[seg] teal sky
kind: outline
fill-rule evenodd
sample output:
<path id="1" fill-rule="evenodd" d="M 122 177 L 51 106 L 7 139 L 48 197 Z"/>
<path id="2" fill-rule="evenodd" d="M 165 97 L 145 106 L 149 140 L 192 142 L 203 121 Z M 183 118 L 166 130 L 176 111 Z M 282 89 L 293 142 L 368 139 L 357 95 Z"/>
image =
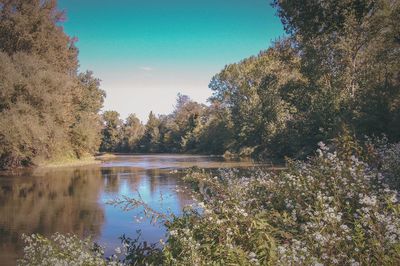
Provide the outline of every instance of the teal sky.
<path id="1" fill-rule="evenodd" d="M 59 7 L 67 12 L 67 20 L 63 26 L 68 35 L 78 37 L 79 58 L 82 71 L 90 69 L 102 80 L 102 87 L 107 93 L 104 110 L 117 110 L 124 119 L 129 113 L 136 113 L 142 120 L 146 120 L 151 109 L 157 113 L 168 113 L 172 110 L 178 91 L 188 95 L 193 99 L 204 103 L 211 94 L 208 84 L 212 76 L 217 73 L 226 65 L 256 54 L 270 45 L 273 40 L 283 35 L 283 28 L 268 0 L 59 0 Z"/>

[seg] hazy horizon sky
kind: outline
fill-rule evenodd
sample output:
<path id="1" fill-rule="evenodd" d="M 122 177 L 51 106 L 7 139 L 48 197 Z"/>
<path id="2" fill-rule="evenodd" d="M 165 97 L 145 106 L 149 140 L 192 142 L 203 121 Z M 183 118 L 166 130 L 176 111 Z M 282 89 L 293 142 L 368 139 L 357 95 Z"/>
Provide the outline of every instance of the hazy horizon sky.
<path id="1" fill-rule="evenodd" d="M 80 71 L 92 70 L 95 76 L 102 80 L 101 87 L 107 94 L 103 110 L 116 110 L 121 114 L 121 118 L 126 118 L 128 114 L 134 113 L 144 122 L 151 110 L 160 115 L 172 112 L 177 93 L 184 93 L 197 101 L 205 103 L 212 91 L 207 87 L 213 75 L 217 74 L 226 65 L 256 54 L 270 46 L 271 42 L 284 34 L 282 26 L 268 0 L 96 0 L 59 0 L 59 8 L 67 12 L 67 21 L 63 24 L 67 34 L 78 38 Z"/>

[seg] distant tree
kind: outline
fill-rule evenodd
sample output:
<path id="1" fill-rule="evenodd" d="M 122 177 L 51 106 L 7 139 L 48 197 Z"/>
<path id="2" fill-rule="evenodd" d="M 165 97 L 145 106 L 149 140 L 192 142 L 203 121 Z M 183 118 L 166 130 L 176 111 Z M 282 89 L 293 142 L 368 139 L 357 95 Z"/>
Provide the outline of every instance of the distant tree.
<path id="1" fill-rule="evenodd" d="M 234 141 L 233 136 L 233 125 L 230 116 L 229 111 L 221 106 L 218 102 L 214 102 L 207 108 L 205 116 L 206 120 L 199 133 L 196 151 L 203 153 L 210 154 L 221 155 L 232 147 Z"/>
<path id="2" fill-rule="evenodd" d="M 160 121 L 154 114 L 152 111 L 149 114 L 148 120 L 145 126 L 145 131 L 143 137 L 141 141 L 141 150 L 144 152 L 157 152 L 159 151 L 160 143 L 160 133 L 159 129 Z"/>
<path id="3" fill-rule="evenodd" d="M 122 145 L 121 150 L 125 151 L 126 152 L 131 152 L 138 151 L 139 147 L 139 142 L 143 136 L 145 131 L 145 129 L 143 125 L 139 119 L 135 114 L 130 114 L 123 125 L 122 130 Z"/>
<path id="4" fill-rule="evenodd" d="M 202 125 L 202 118 L 204 113 L 205 107 L 197 102 L 193 101 L 186 95 L 178 94 L 177 98 L 177 102 L 174 110 L 172 114 L 172 117 L 177 129 L 178 129 L 175 135 L 175 138 L 180 151 L 192 151 L 196 149 L 200 130 Z"/>
<path id="5" fill-rule="evenodd" d="M 103 115 L 102 141 L 100 147 L 100 151 L 109 152 L 114 152 L 119 150 L 121 144 L 122 134 L 122 121 L 119 116 L 120 116 L 118 112 L 114 111 L 105 111 Z"/>
<path id="6" fill-rule="evenodd" d="M 179 129 L 176 123 L 175 122 L 172 114 L 167 114 L 169 115 L 160 115 L 159 118 L 160 122 L 159 126 L 160 138 L 160 144 L 159 151 L 162 152 L 170 152 L 175 153 L 180 151 L 180 140 Z"/>

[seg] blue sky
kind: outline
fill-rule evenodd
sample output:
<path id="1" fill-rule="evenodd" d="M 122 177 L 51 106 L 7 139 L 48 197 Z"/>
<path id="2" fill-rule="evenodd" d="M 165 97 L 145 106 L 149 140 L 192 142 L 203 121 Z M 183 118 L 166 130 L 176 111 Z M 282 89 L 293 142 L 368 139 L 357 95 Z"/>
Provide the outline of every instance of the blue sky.
<path id="1" fill-rule="evenodd" d="M 212 76 L 217 73 L 226 65 L 256 54 L 270 45 L 273 40 L 283 35 L 283 28 L 268 0 L 59 0 L 59 8 L 66 11 L 67 17 L 64 27 L 68 35 L 78 37 L 78 43 L 81 71 L 92 70 L 102 81 L 102 88 L 108 93 L 103 110 L 117 110 L 123 119 L 130 113 L 136 113 L 142 120 L 146 120 L 151 109 L 157 113 L 168 113 L 172 110 L 178 91 L 188 95 L 193 99 L 204 103 L 211 94 L 208 84 Z"/>

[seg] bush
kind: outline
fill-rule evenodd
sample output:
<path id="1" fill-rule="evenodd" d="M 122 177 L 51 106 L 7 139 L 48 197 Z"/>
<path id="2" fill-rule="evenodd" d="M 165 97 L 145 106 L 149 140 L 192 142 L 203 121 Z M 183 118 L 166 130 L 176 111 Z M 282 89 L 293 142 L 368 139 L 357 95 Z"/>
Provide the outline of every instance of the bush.
<path id="1" fill-rule="evenodd" d="M 117 263 L 111 264 L 113 263 L 108 264 L 103 258 L 104 253 L 101 247 L 92 243 L 91 239 L 81 240 L 76 236 L 66 235 L 66 236 L 56 233 L 49 239 L 43 237 L 39 235 L 30 235 L 32 236 L 22 235 L 26 245 L 24 249 L 24 257 L 18 261 L 18 265 L 85 265 L 89 266 L 114 265 L 118 265 Z"/>
<path id="2" fill-rule="evenodd" d="M 354 156 L 345 152 L 332 152 L 321 142 L 318 155 L 307 162 L 290 161 L 287 170 L 277 173 L 257 171 L 250 177 L 242 177 L 236 172 L 223 171 L 220 175 L 214 176 L 203 173 L 192 173 L 185 178 L 194 185 L 202 200 L 202 212 L 195 209 L 187 210 L 182 217 L 176 217 L 168 227 L 170 235 L 167 245 L 164 250 L 167 262 L 175 264 L 197 264 L 204 265 L 213 262 L 220 264 L 237 263 L 241 264 L 282 265 L 377 265 L 398 265 L 400 261 L 400 209 L 397 192 L 389 188 L 382 174 Z"/>
<path id="3" fill-rule="evenodd" d="M 400 187 L 400 143 L 390 144 L 385 135 L 384 137 L 375 139 L 367 139 L 368 154 L 370 158 L 376 165 L 384 175 L 388 184 L 395 190 L 399 191 Z"/>

